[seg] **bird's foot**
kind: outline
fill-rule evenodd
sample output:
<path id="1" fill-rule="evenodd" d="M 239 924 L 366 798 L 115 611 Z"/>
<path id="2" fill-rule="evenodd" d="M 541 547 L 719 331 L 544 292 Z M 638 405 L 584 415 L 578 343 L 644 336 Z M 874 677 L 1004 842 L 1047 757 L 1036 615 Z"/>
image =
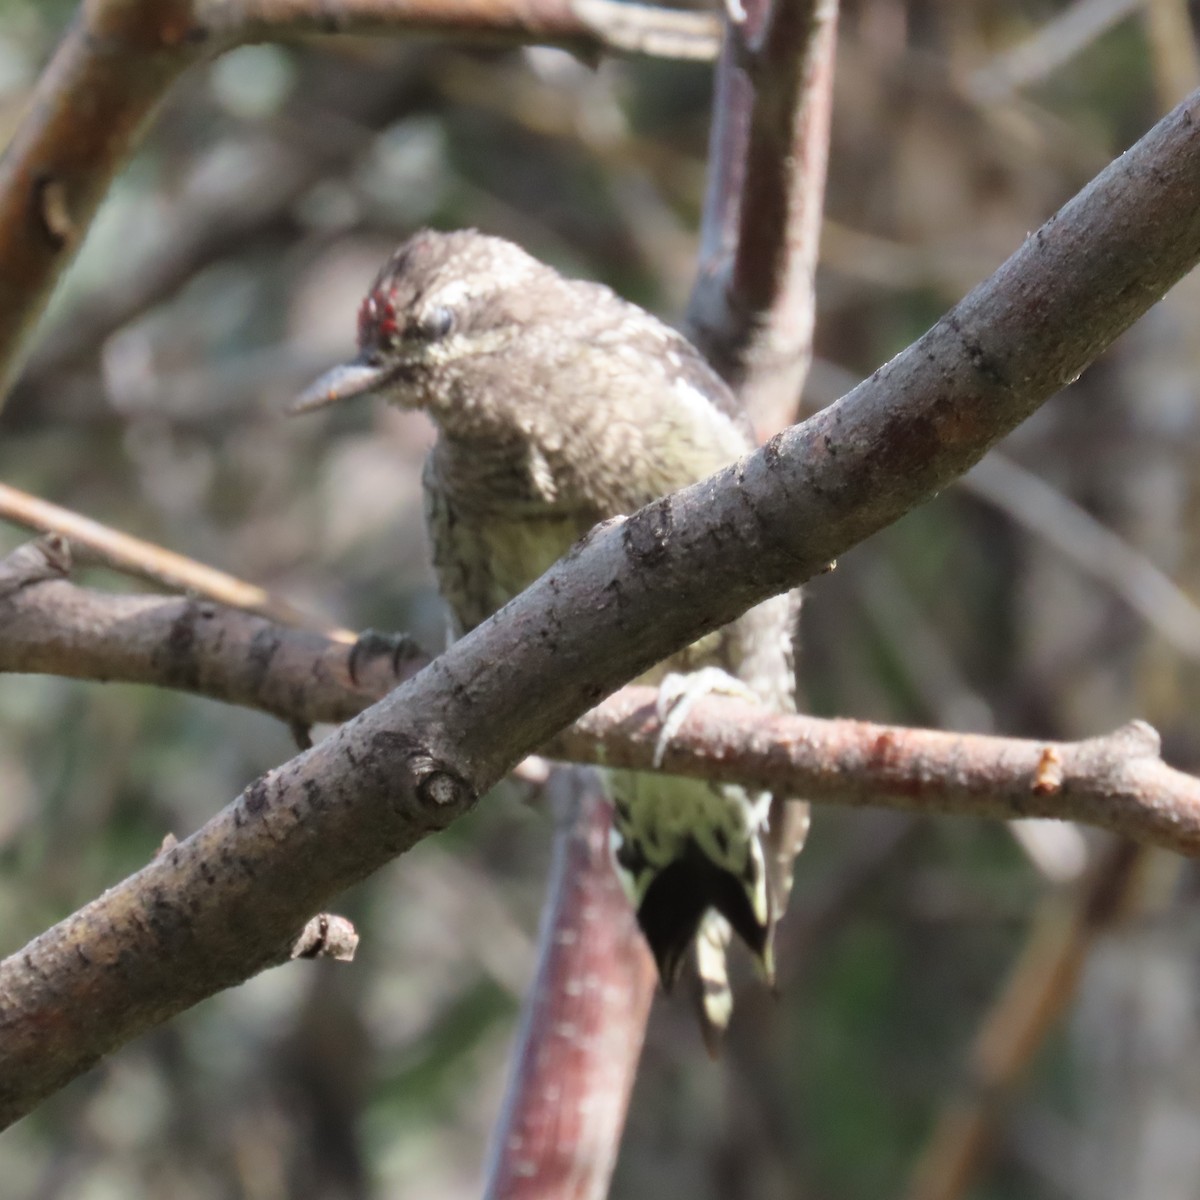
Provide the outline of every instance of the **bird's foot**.
<path id="1" fill-rule="evenodd" d="M 357 687 L 361 685 L 372 661 L 386 658 L 393 677 L 399 682 L 415 672 L 414 666 L 423 662 L 425 658 L 415 640 L 407 633 L 387 633 L 369 629 L 361 632 L 350 651 L 348 661 L 348 669 L 351 680 Z"/>
<path id="2" fill-rule="evenodd" d="M 691 709 L 698 700 L 713 694 L 722 694 L 760 704 L 762 699 L 744 682 L 718 667 L 706 667 L 690 673 L 671 673 L 664 677 L 659 686 L 656 702 L 656 713 L 662 723 L 651 763 L 657 769 L 661 767 L 670 743 L 686 720 Z"/>

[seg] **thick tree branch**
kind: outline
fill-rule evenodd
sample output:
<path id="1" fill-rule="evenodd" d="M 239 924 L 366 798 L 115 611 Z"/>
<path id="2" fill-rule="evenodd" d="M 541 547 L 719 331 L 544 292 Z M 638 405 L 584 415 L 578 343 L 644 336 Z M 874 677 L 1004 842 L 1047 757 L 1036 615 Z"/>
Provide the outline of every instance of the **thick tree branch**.
<path id="1" fill-rule="evenodd" d="M 201 830 L 0 964 L 0 1119 L 11 1121 L 114 1046 L 269 963 L 330 897 L 462 814 L 519 759 L 638 673 L 761 600 L 821 572 L 833 558 L 940 489 L 1078 372 L 1200 259 L 1200 99 L 1194 97 L 1169 115 L 1022 246 L 1006 264 L 910 348 L 840 401 L 716 476 L 597 529 L 540 580 L 415 677 L 317 746 L 261 778 Z"/>

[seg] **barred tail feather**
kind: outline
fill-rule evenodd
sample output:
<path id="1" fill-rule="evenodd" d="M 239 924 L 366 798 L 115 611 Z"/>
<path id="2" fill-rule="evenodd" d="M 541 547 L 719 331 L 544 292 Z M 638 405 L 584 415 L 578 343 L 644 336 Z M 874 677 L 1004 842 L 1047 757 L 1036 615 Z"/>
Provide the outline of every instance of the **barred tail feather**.
<path id="1" fill-rule="evenodd" d="M 727 952 L 732 940 L 732 929 L 728 922 L 717 913 L 710 911 L 703 917 L 694 945 L 695 978 L 694 983 L 694 1002 L 704 1043 L 711 1058 L 717 1058 L 732 1015 L 733 999 L 728 973 Z"/>

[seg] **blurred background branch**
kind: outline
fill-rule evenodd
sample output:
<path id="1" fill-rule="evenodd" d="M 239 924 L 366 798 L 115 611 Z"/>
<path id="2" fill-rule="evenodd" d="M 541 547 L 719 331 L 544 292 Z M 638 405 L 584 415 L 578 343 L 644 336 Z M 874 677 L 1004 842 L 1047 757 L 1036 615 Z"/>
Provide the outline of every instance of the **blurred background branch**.
<path id="1" fill-rule="evenodd" d="M 714 28 L 703 17 L 605 0 L 565 1 L 526 5 L 517 0 L 407 0 L 402 4 L 372 0 L 169 0 L 104 0 L 82 7 L 32 93 L 26 113 L 0 161 L 0 386 L 10 385 L 27 352 L 26 344 L 58 278 L 78 250 L 100 202 L 167 90 L 190 65 L 243 43 L 304 33 L 439 33 L 490 39 L 503 38 L 562 45 L 589 57 L 614 49 L 704 59 L 715 49 Z"/>
<path id="2" fill-rule="evenodd" d="M 47 502 L 8 485 L 0 484 L 0 519 L 53 536 L 68 543 L 77 556 L 81 550 L 86 557 L 123 572 L 178 591 L 198 595 L 288 626 L 323 632 L 335 641 L 354 642 L 355 634 L 322 621 L 258 587 L 179 554 L 112 529 L 96 521 Z"/>

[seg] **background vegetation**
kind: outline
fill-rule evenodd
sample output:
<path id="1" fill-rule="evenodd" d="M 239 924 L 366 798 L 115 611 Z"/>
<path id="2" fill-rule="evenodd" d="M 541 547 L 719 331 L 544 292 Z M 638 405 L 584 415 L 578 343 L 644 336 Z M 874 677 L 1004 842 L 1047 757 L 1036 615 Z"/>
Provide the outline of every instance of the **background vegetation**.
<path id="1" fill-rule="evenodd" d="M 184 79 L 110 196 L 3 417 L 0 475 L 18 486 L 261 583 L 348 626 L 408 629 L 436 649 L 442 628 L 420 526 L 418 467 L 431 435 L 422 417 L 362 407 L 295 424 L 280 415 L 287 396 L 351 347 L 357 303 L 380 259 L 414 227 L 476 225 L 673 316 L 692 281 L 712 75 L 705 65 L 610 60 L 593 69 L 556 50 L 464 50 L 441 42 L 344 40 L 240 49 Z M 1099 847 L 1066 826 L 1021 830 L 876 812 L 819 812 L 780 942 L 781 997 L 745 989 L 724 1060 L 706 1060 L 684 1005 L 657 1004 L 613 1192 L 614 1196 L 918 1198 L 937 1114 L 967 1089 L 969 1048 L 1020 957 L 1056 943 L 1091 951 L 1070 1019 L 1039 1037 L 1030 1081 L 1011 1099 L 979 1197 L 1192 1197 L 1199 1165 L 1194 870 L 1148 854 L 1094 941 L 1071 925 Z M 292 965 L 211 1001 L 113 1057 L 0 1139 L 4 1194 L 44 1198 L 474 1196 L 518 1006 L 528 976 L 550 838 L 546 819 L 506 791 L 345 900 L 364 938 L 356 965 Z M 802 629 L 804 686 L 813 712 L 1047 737 L 1086 737 L 1141 715 L 1159 727 L 1174 765 L 1198 770 L 1196 653 L 1128 603 L 1140 566 L 1110 558 L 1107 582 L 1085 568 L 1093 517 L 1190 591 L 1198 568 L 1195 497 L 1198 284 L 1188 281 L 1002 449 L 1024 471 L 989 468 L 857 550 L 808 589 Z M 843 11 L 810 412 L 903 347 L 1198 80 L 1186 4 L 859 0 Z M 151 857 L 167 832 L 185 834 L 293 748 L 288 730 L 267 718 L 179 695 L 40 678 L 0 678 L 0 927 L 10 951 Z M 73 6 L 0 2 L 0 141 L 4 141 Z"/>

